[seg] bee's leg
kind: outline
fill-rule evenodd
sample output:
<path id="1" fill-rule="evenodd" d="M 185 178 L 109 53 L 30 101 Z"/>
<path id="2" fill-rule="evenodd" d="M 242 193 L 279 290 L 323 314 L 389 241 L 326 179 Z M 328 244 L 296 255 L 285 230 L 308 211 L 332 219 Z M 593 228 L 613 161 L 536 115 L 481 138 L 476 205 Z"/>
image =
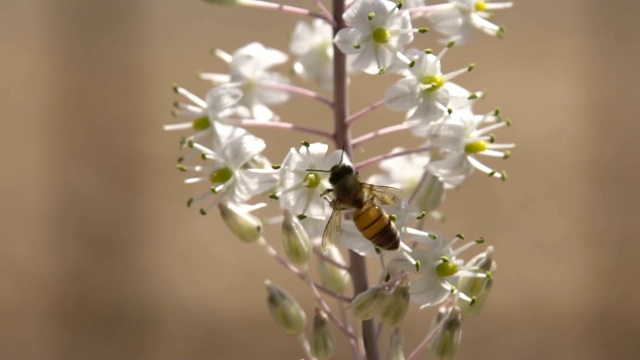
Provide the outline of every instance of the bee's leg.
<path id="1" fill-rule="evenodd" d="M 332 188 L 331 188 L 329 188 L 327 189 L 320 194 L 321 197 L 326 197 L 326 195 L 334 191 L 333 190 Z"/>
<path id="2" fill-rule="evenodd" d="M 384 257 L 384 253 L 380 248 L 376 247 L 376 251 L 379 257 L 379 259 L 381 267 L 381 277 L 383 274 L 385 279 L 381 280 L 385 282 L 388 281 L 391 275 L 390 274 L 387 270 L 386 266 L 386 262 Z"/>

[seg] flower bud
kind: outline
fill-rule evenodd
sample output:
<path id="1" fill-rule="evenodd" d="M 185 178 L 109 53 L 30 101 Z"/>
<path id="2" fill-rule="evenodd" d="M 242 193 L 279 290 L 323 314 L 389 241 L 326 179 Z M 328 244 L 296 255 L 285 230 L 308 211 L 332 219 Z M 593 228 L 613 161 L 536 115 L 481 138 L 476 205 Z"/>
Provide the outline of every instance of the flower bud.
<path id="1" fill-rule="evenodd" d="M 265 283 L 267 287 L 268 295 L 267 301 L 270 312 L 275 321 L 279 324 L 285 333 L 291 335 L 296 335 L 302 333 L 306 324 L 306 314 L 293 297 L 283 289 L 267 280 Z"/>
<path id="2" fill-rule="evenodd" d="M 391 290 L 382 302 L 380 309 L 380 317 L 383 323 L 390 326 L 395 326 L 403 320 L 408 310 L 410 301 L 410 289 L 408 277 L 403 277 L 399 282 L 395 284 Z"/>
<path id="3" fill-rule="evenodd" d="M 486 301 L 492 287 L 493 279 L 493 272 L 496 267 L 496 263 L 492 259 L 493 247 L 489 246 L 484 253 L 479 254 L 469 261 L 467 266 L 476 268 L 485 273 L 487 277 L 461 277 L 458 284 L 458 290 L 468 296 L 477 300 L 472 303 L 458 297 L 456 300 L 456 306 L 460 307 L 463 317 L 469 317 L 475 315 L 480 312 Z"/>
<path id="4" fill-rule="evenodd" d="M 374 286 L 357 295 L 351 302 L 351 309 L 355 318 L 362 320 L 367 320 L 372 318 L 377 315 L 384 299 L 386 295 L 386 290 L 380 286 Z"/>
<path id="5" fill-rule="evenodd" d="M 290 211 L 286 210 L 284 214 L 284 219 L 282 223 L 282 236 L 284 252 L 289 260 L 293 263 L 299 265 L 306 264 L 312 252 L 312 246 L 305 230 L 297 217 L 293 216 Z"/>
<path id="6" fill-rule="evenodd" d="M 221 203 L 218 205 L 221 216 L 231 231 L 241 240 L 247 243 L 252 243 L 256 241 L 261 237 L 262 223 L 257 217 L 232 203 Z"/>
<path id="7" fill-rule="evenodd" d="M 418 209 L 427 213 L 434 211 L 439 207 L 444 195 L 444 184 L 439 178 L 430 173 L 425 173 L 423 181 L 422 180 L 416 193 L 415 203 Z"/>
<path id="8" fill-rule="evenodd" d="M 458 349 L 461 338 L 461 330 L 462 318 L 460 308 L 455 307 L 448 309 L 445 307 L 441 307 L 432 325 L 432 329 L 434 329 L 439 325 L 440 321 L 444 322 L 435 338 L 429 347 L 431 351 L 438 359 L 445 360 L 453 359 Z"/>
<path id="9" fill-rule="evenodd" d="M 328 318 L 326 314 L 317 308 L 313 322 L 313 326 L 310 338 L 310 350 L 312 355 L 319 359 L 329 359 L 335 352 L 335 341 L 328 325 Z"/>
<path id="10" fill-rule="evenodd" d="M 321 259 L 318 263 L 318 270 L 321 281 L 322 284 L 329 289 L 337 293 L 343 293 L 348 289 L 351 279 L 350 274 L 347 270 L 334 265 L 327 261 Z M 342 265 L 346 265 L 346 264 L 337 246 L 327 249 L 326 256 L 335 262 Z"/>
<path id="11" fill-rule="evenodd" d="M 396 327 L 390 337 L 390 346 L 389 350 L 390 354 L 389 358 L 392 360 L 405 360 L 404 351 L 404 339 L 400 332 L 399 328 Z"/>

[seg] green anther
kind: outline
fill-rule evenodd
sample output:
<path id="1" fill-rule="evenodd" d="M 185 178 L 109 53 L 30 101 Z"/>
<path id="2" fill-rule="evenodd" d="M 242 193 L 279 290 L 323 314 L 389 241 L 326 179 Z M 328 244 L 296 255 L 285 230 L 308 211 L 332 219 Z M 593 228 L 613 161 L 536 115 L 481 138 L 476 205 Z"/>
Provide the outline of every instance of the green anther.
<path id="1" fill-rule="evenodd" d="M 188 139 L 187 145 L 189 148 L 193 148 L 195 143 L 191 138 L 189 141 Z"/>
<path id="2" fill-rule="evenodd" d="M 429 29 L 427 28 L 422 27 L 418 29 L 418 32 L 421 33 L 425 33 L 429 32 Z"/>
<path id="3" fill-rule="evenodd" d="M 476 1 L 475 4 L 475 11 L 485 11 L 487 6 L 487 5 L 485 1 Z"/>
<path id="4" fill-rule="evenodd" d="M 267 196 L 271 199 L 277 200 L 279 199 L 279 195 L 278 197 L 277 193 L 272 193 Z"/>
<path id="5" fill-rule="evenodd" d="M 229 167 L 225 167 L 214 171 L 209 175 L 209 178 L 212 184 L 223 184 L 225 183 L 232 178 L 233 174 L 233 172 Z"/>
<path id="6" fill-rule="evenodd" d="M 446 263 L 450 261 L 449 257 L 445 256 L 441 256 L 440 259 L 443 263 Z"/>
<path id="7" fill-rule="evenodd" d="M 194 120 L 192 124 L 193 129 L 196 130 L 200 131 L 208 129 L 211 125 L 211 123 L 208 117 L 208 116 L 205 115 Z"/>
<path id="8" fill-rule="evenodd" d="M 354 49 L 360 49 L 360 47 L 361 47 L 359 43 L 354 43 L 353 45 Z"/>
<path id="9" fill-rule="evenodd" d="M 207 160 L 207 155 L 204 153 L 202 153 L 200 157 L 201 157 L 201 160 Z"/>
<path id="10" fill-rule="evenodd" d="M 455 41 L 451 41 L 447 43 L 446 47 L 449 48 L 453 47 L 455 45 Z"/>
<path id="11" fill-rule="evenodd" d="M 499 107 L 498 107 L 494 110 L 493 114 L 496 116 L 500 116 L 499 115 L 501 111 L 501 108 Z"/>
<path id="12" fill-rule="evenodd" d="M 478 96 L 475 92 L 474 94 L 472 94 L 466 99 L 470 100 L 474 100 L 478 99 Z"/>
<path id="13" fill-rule="evenodd" d="M 387 72 L 387 68 L 385 67 L 381 68 L 380 68 L 378 72 L 378 75 L 382 75 L 386 73 Z"/>
<path id="14" fill-rule="evenodd" d="M 429 232 L 428 237 L 434 240 L 438 238 L 437 237 L 435 234 L 430 233 Z"/>
<path id="15" fill-rule="evenodd" d="M 187 170 L 186 166 L 182 165 L 183 164 L 178 164 L 177 167 L 178 170 L 182 172 L 186 172 Z"/>
<path id="16" fill-rule="evenodd" d="M 206 210 L 205 210 L 201 208 L 200 210 L 200 214 L 204 216 L 205 215 L 207 214 Z"/>
<path id="17" fill-rule="evenodd" d="M 480 237 L 474 241 L 477 242 L 475 243 L 481 244 L 485 242 L 485 241 L 484 237 Z"/>
<path id="18" fill-rule="evenodd" d="M 393 214 L 389 214 L 389 219 L 392 221 L 396 221 L 398 219 L 397 215 Z"/>
<path id="19" fill-rule="evenodd" d="M 422 219 L 426 216 L 426 212 L 425 211 L 421 211 L 421 212 L 416 218 L 417 220 L 421 220 Z"/>
<path id="20" fill-rule="evenodd" d="M 301 140 L 301 145 L 308 148 L 310 147 L 310 143 L 307 141 L 303 140 L 302 142 Z"/>
<path id="21" fill-rule="evenodd" d="M 422 79 L 422 84 L 426 85 L 430 85 L 432 86 L 425 91 L 433 92 L 437 90 L 443 86 L 446 82 L 443 76 L 439 75 L 429 75 L 431 76 L 427 76 Z"/>
<path id="22" fill-rule="evenodd" d="M 384 282 L 388 282 L 390 280 L 391 276 L 390 272 L 389 274 L 388 272 L 385 277 Z"/>
<path id="23" fill-rule="evenodd" d="M 402 8 L 404 4 L 403 0 L 398 0 L 397 3 L 397 8 L 400 9 Z"/>
<path id="24" fill-rule="evenodd" d="M 184 161 L 184 157 L 180 157 L 177 159 L 177 163 L 182 163 Z"/>
<path id="25" fill-rule="evenodd" d="M 179 148 L 183 148 L 186 144 L 186 142 L 187 142 L 185 137 L 182 137 L 179 142 Z"/>
<path id="26" fill-rule="evenodd" d="M 511 152 L 509 150 L 505 150 L 507 151 L 504 151 L 503 159 L 507 159 L 511 156 Z"/>
<path id="27" fill-rule="evenodd" d="M 299 220 L 303 220 L 307 218 L 308 217 L 304 214 L 301 214 L 297 215 L 297 217 Z"/>
<path id="28" fill-rule="evenodd" d="M 470 63 L 468 66 L 468 70 L 469 72 L 473 70 L 475 68 L 475 64 L 474 63 Z"/>
<path id="29" fill-rule="evenodd" d="M 489 134 L 489 143 L 495 143 L 495 141 L 496 139 L 494 134 Z"/>
<path id="30" fill-rule="evenodd" d="M 513 120 L 509 119 L 504 120 L 506 121 L 506 125 L 507 127 L 511 127 L 512 125 L 512 121 Z"/>
<path id="31" fill-rule="evenodd" d="M 373 40 L 378 43 L 383 44 L 387 43 L 391 37 L 391 33 L 386 29 L 382 28 L 377 28 L 373 33 Z"/>
<path id="32" fill-rule="evenodd" d="M 477 301 L 477 297 L 475 296 L 474 295 L 471 299 L 470 304 L 469 302 L 469 306 L 470 306 L 474 305 Z"/>
<path id="33" fill-rule="evenodd" d="M 419 272 L 421 268 L 421 263 L 418 259 L 415 264 L 416 272 Z"/>
<path id="34" fill-rule="evenodd" d="M 312 172 L 309 172 L 305 177 L 303 182 L 304 182 L 306 187 L 311 189 L 315 189 L 316 188 L 322 183 L 322 179 L 320 175 L 316 173 Z"/>
<path id="35" fill-rule="evenodd" d="M 451 293 L 455 293 L 457 289 L 456 286 L 451 285 L 450 290 Z"/>
<path id="36" fill-rule="evenodd" d="M 503 170 L 500 174 L 501 174 L 501 177 L 503 181 L 506 181 L 507 179 L 507 175 L 506 171 Z"/>
<path id="37" fill-rule="evenodd" d="M 211 186 L 210 191 L 214 194 L 218 194 L 217 186 Z"/>
<path id="38" fill-rule="evenodd" d="M 447 108 L 447 111 L 448 115 L 451 115 L 453 111 L 453 109 L 451 108 Z"/>
<path id="39" fill-rule="evenodd" d="M 424 49 L 424 53 L 427 54 L 432 54 L 433 52 L 434 51 L 430 48 L 426 48 L 428 49 Z"/>
<path id="40" fill-rule="evenodd" d="M 490 271 L 488 271 L 485 273 L 487 277 L 487 279 L 492 280 L 494 280 L 494 276 L 492 272 Z"/>
<path id="41" fill-rule="evenodd" d="M 193 198 L 189 198 L 187 201 L 187 207 L 191 207 L 192 204 L 194 200 Z"/>
<path id="42" fill-rule="evenodd" d="M 173 83 L 175 84 L 172 84 L 172 90 L 177 93 L 178 93 L 180 87 L 179 86 L 177 83 Z"/>
<path id="43" fill-rule="evenodd" d="M 370 21 L 374 19 L 375 18 L 375 14 L 374 12 L 370 12 L 367 17 L 368 17 L 369 22 Z"/>
<path id="44" fill-rule="evenodd" d="M 457 273 L 458 269 L 458 267 L 454 262 L 446 261 L 448 262 L 443 262 L 440 264 L 436 266 L 436 272 L 438 276 L 443 277 L 451 276 Z"/>
<path id="45" fill-rule="evenodd" d="M 455 235 L 457 236 L 456 237 L 462 240 L 465 240 L 465 238 L 464 234 L 460 233 Z"/>
<path id="46" fill-rule="evenodd" d="M 270 167 L 272 167 L 272 169 L 277 170 L 281 168 L 281 165 L 279 164 L 274 164 Z"/>
<path id="47" fill-rule="evenodd" d="M 379 254 L 377 255 L 381 254 L 381 249 L 379 247 L 375 247 L 375 250 L 376 254 Z"/>
<path id="48" fill-rule="evenodd" d="M 409 68 L 413 68 L 415 65 L 415 60 L 412 60 L 408 65 Z"/>
<path id="49" fill-rule="evenodd" d="M 467 144 L 465 147 L 465 152 L 469 154 L 472 154 L 481 152 L 487 150 L 488 145 L 486 141 L 482 140 Z"/>

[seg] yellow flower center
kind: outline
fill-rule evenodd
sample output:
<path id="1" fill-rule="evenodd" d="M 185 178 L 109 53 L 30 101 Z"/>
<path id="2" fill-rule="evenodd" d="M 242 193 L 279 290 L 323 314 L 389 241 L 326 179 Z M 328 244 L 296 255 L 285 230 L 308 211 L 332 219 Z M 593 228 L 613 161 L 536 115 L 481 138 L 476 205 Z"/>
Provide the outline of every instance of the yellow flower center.
<path id="1" fill-rule="evenodd" d="M 443 76 L 439 75 L 430 75 L 432 76 L 427 76 L 422 79 L 422 84 L 427 85 L 431 85 L 431 87 L 427 89 L 426 90 L 426 91 L 433 92 L 437 90 L 443 86 L 446 82 Z"/>
<path id="2" fill-rule="evenodd" d="M 487 150 L 488 145 L 486 141 L 481 140 L 471 143 L 467 144 L 465 147 L 465 152 L 470 154 L 477 153 Z"/>
<path id="3" fill-rule="evenodd" d="M 214 184 L 222 184 L 226 183 L 229 179 L 231 179 L 233 175 L 233 171 L 228 167 L 224 167 L 219 169 L 212 172 L 209 176 L 210 181 Z"/>
<path id="4" fill-rule="evenodd" d="M 201 130 L 205 130 L 211 126 L 210 120 L 209 120 L 208 116 L 205 115 L 194 120 L 192 124 L 193 129 L 201 131 Z"/>
<path id="5" fill-rule="evenodd" d="M 320 175 L 316 173 L 310 172 L 305 176 L 304 181 L 306 187 L 311 189 L 315 189 L 316 188 L 321 184 L 322 180 Z"/>
<path id="6" fill-rule="evenodd" d="M 436 272 L 439 277 L 446 277 L 451 276 L 456 274 L 458 270 L 458 268 L 456 264 L 450 261 L 445 261 L 440 264 L 436 266 Z"/>
<path id="7" fill-rule="evenodd" d="M 479 12 L 480 11 L 485 11 L 487 5 L 485 1 L 476 1 L 475 4 L 475 11 Z"/>
<path id="8" fill-rule="evenodd" d="M 383 44 L 388 42 L 390 37 L 391 37 L 391 33 L 386 29 L 382 28 L 377 28 L 373 33 L 373 39 L 378 43 L 379 43 Z"/>

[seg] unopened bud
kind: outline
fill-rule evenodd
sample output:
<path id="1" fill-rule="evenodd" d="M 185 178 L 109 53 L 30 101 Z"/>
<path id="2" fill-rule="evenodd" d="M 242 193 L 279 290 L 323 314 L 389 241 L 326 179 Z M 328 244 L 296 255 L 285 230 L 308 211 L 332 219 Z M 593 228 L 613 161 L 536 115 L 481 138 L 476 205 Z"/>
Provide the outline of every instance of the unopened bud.
<path id="1" fill-rule="evenodd" d="M 318 270 L 321 282 L 325 287 L 337 293 L 344 293 L 348 288 L 351 280 L 350 273 L 345 269 L 339 267 L 327 261 L 320 259 L 318 266 Z M 339 264 L 346 266 L 346 264 L 338 248 L 336 247 L 330 247 L 325 253 L 330 259 Z"/>
<path id="2" fill-rule="evenodd" d="M 293 263 L 299 265 L 306 264 L 312 252 L 312 246 L 305 230 L 297 217 L 293 216 L 290 211 L 286 210 L 284 214 L 284 219 L 282 223 L 282 236 L 284 252 L 289 260 Z"/>
<path id="3" fill-rule="evenodd" d="M 460 344 L 461 336 L 461 330 L 462 318 L 460 309 L 457 307 L 450 308 L 450 309 L 441 306 L 432 326 L 434 330 L 439 324 L 441 320 L 443 323 L 430 347 L 431 352 L 439 359 L 444 360 L 449 360 L 454 358 Z"/>
<path id="4" fill-rule="evenodd" d="M 362 320 L 367 320 L 372 318 L 377 315 L 379 311 L 386 294 L 386 290 L 380 286 L 374 286 L 357 295 L 351 302 L 351 309 L 355 318 Z"/>
<path id="5" fill-rule="evenodd" d="M 293 297 L 283 289 L 267 280 L 265 283 L 267 287 L 268 295 L 267 301 L 270 312 L 273 318 L 281 327 L 286 334 L 295 335 L 302 333 L 306 324 L 306 314 Z"/>
<path id="6" fill-rule="evenodd" d="M 396 327 L 390 337 L 390 348 L 389 350 L 390 354 L 389 358 L 392 360 L 405 360 L 404 350 L 404 338 L 400 332 L 399 328 Z"/>
<path id="7" fill-rule="evenodd" d="M 394 285 L 382 302 L 380 310 L 380 317 L 383 323 L 390 326 L 395 326 L 403 320 L 408 310 L 410 301 L 410 289 L 408 277 L 403 277 L 399 282 Z"/>
<path id="8" fill-rule="evenodd" d="M 261 237 L 262 223 L 257 217 L 250 213 L 231 203 L 221 203 L 218 205 L 221 216 L 231 231 L 241 240 L 247 243 L 252 243 L 256 241 Z"/>
<path id="9" fill-rule="evenodd" d="M 466 276 L 460 277 L 458 285 L 458 290 L 469 297 L 476 299 L 476 301 L 472 303 L 458 297 L 455 304 L 460 307 L 463 317 L 469 317 L 477 314 L 483 307 L 488 297 L 492 287 L 493 281 L 493 273 L 497 267 L 495 261 L 492 260 L 493 247 L 489 246 L 485 252 L 478 255 L 468 262 L 468 266 L 477 268 L 486 277 L 476 277 Z"/>
<path id="10" fill-rule="evenodd" d="M 336 347 L 335 345 L 335 341 L 328 325 L 328 318 L 326 314 L 317 308 L 316 311 L 313 322 L 313 326 L 310 338 L 310 350 L 312 355 L 319 359 L 329 359 L 335 352 Z"/>
<path id="11" fill-rule="evenodd" d="M 439 207 L 444 197 L 444 183 L 437 177 L 430 173 L 426 173 L 422 176 L 426 177 L 420 183 L 416 193 L 415 203 L 417 208 L 421 211 L 425 211 L 427 213 L 434 211 Z"/>

